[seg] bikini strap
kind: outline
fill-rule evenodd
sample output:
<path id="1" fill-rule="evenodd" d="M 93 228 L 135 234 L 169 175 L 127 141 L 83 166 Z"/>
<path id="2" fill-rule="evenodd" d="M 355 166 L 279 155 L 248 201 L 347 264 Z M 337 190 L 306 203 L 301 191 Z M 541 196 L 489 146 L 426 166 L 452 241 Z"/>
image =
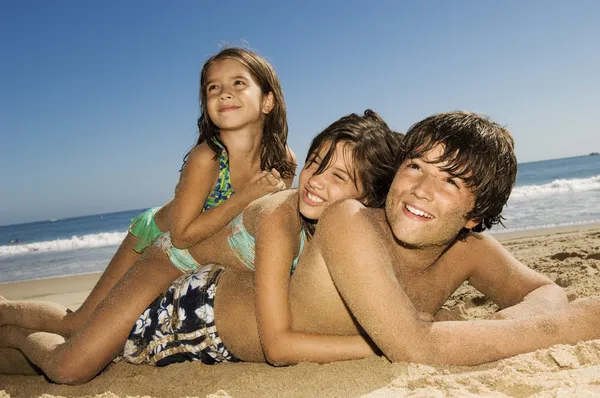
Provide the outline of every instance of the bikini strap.
<path id="1" fill-rule="evenodd" d="M 292 266 L 292 274 L 295 270 L 296 266 L 303 251 L 305 243 L 306 237 L 306 232 L 304 228 L 302 226 L 301 233 L 301 239 L 299 251 L 298 255 L 294 260 Z"/>

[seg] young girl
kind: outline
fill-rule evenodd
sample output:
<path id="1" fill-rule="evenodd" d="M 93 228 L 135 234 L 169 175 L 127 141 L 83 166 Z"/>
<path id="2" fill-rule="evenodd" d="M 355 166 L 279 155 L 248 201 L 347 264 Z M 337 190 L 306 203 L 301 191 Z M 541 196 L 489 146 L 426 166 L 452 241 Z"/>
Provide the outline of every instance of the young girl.
<path id="1" fill-rule="evenodd" d="M 266 194 L 291 185 L 295 171 L 295 156 L 286 144 L 288 130 L 286 118 L 286 109 L 279 80 L 270 64 L 255 53 L 239 48 L 226 48 L 207 60 L 201 70 L 200 93 L 201 115 L 198 121 L 200 136 L 196 145 L 186 156 L 173 199 L 161 208 L 150 209 L 134 219 L 129 232 L 110 262 L 97 284 L 80 308 L 73 312 L 52 304 L 0 302 L 0 324 L 15 324 L 34 329 L 52 332 L 68 336 L 78 330 L 112 288 L 139 258 L 141 253 L 164 231 L 170 231 L 172 240 L 177 247 L 186 248 L 207 238 L 224 227 L 252 201 Z M 174 278 L 164 275 L 168 286 Z M 140 280 L 139 287 L 149 286 Z"/>
<path id="2" fill-rule="evenodd" d="M 292 331 L 288 301 L 288 287 L 290 277 L 302 252 L 306 250 L 319 218 L 326 207 L 337 200 L 358 199 L 368 206 L 381 208 L 396 169 L 402 135 L 392 132 L 375 112 L 368 110 L 361 116 L 354 114 L 339 119 L 314 138 L 299 178 L 299 188 L 266 196 L 253 202 L 224 229 L 210 238 L 184 251 L 172 247 L 167 234 L 160 237 L 155 244 L 167 254 L 174 265 L 182 270 L 199 269 L 195 274 L 182 277 L 180 283 L 174 283 L 166 294 L 157 298 L 136 322 L 126 343 L 123 358 L 131 363 L 153 363 L 161 365 L 188 360 L 199 359 L 206 363 L 238 360 L 220 343 L 199 351 L 197 346 L 206 345 L 204 338 L 198 339 L 198 324 L 203 322 L 197 317 L 198 303 L 207 301 L 197 295 L 207 294 L 210 288 L 188 289 L 189 284 L 205 282 L 211 267 L 201 268 L 208 263 L 217 263 L 255 271 L 255 299 L 258 328 L 265 357 L 270 363 L 279 364 L 307 361 L 319 362 L 359 358 L 372 353 L 371 347 L 361 339 L 336 336 L 317 336 Z M 167 330 L 179 337 L 166 343 L 165 336 Z M 219 341 L 216 329 L 212 341 Z M 183 335 L 194 336 L 186 341 Z"/>
<path id="3" fill-rule="evenodd" d="M 225 348 L 214 325 L 216 317 L 229 326 L 225 330 L 241 330 L 252 327 L 253 323 L 239 324 L 239 314 L 225 309 L 213 318 L 213 304 L 221 268 L 200 265 L 207 262 L 218 262 L 246 274 L 256 263 L 256 306 L 262 343 L 268 360 L 275 363 L 305 360 L 318 362 L 358 358 L 372 354 L 372 348 L 359 336 L 319 336 L 291 331 L 287 296 L 288 282 L 300 254 L 305 249 L 323 210 L 337 200 L 355 198 L 370 206 L 382 206 L 396 168 L 401 135 L 392 132 L 376 113 L 366 110 L 364 117 L 353 114 L 336 121 L 314 139 L 301 174 L 299 188 L 270 195 L 253 202 L 225 228 L 205 241 L 183 250 L 173 247 L 168 234 L 163 234 L 115 288 L 122 289 L 136 274 L 174 265 L 173 270 L 189 270 L 199 268 L 196 272 L 186 273 L 148 307 L 144 303 L 150 296 L 146 291 L 108 298 L 80 332 L 65 342 L 59 336 L 49 337 L 44 349 L 37 345 L 30 349 L 13 342 L 54 381 L 65 382 L 82 381 L 92 377 L 118 355 L 128 362 L 164 365 L 185 360 L 201 360 L 206 363 L 239 360 Z M 252 338 L 253 332 L 239 345 L 228 347 L 245 360 L 264 361 L 260 344 Z M 221 300 L 233 307 L 253 304 L 252 295 L 229 294 Z M 112 308 L 121 310 L 121 317 L 107 316 Z M 286 359 L 277 354 L 280 347 L 286 350 Z M 15 337 L 5 336 L 8 342 Z"/>

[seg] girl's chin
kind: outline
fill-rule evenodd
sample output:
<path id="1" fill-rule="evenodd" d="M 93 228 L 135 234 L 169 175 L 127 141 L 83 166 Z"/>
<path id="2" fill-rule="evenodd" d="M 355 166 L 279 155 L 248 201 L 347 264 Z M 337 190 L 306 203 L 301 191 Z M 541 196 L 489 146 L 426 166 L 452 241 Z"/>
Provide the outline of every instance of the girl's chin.
<path id="1" fill-rule="evenodd" d="M 305 214 L 308 212 L 300 211 L 300 214 L 303 219 L 311 223 L 317 223 L 318 221 L 318 216 L 316 219 L 314 214 Z"/>

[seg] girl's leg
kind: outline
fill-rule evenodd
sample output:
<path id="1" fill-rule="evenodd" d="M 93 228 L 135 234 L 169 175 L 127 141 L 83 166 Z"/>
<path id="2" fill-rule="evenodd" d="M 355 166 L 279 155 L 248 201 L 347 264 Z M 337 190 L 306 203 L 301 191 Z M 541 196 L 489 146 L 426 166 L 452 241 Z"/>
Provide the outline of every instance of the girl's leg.
<path id="1" fill-rule="evenodd" d="M 167 289 L 172 282 L 181 275 L 181 271 L 174 267 L 164 253 L 159 248 L 149 247 L 144 254 L 114 286 L 85 323 L 81 330 L 66 340 L 55 334 L 34 331 L 7 325 L 0 329 L 5 329 L 4 334 L 0 333 L 0 338 L 5 341 L 4 345 L 19 349 L 53 381 L 58 383 L 77 384 L 90 380 L 119 354 L 137 318 L 157 296 Z"/>
<path id="2" fill-rule="evenodd" d="M 0 348 L 0 374 L 11 375 L 36 375 L 40 374 L 39 370 L 32 364 L 27 359 L 19 350 L 11 348 Z M 0 329 L 0 336 L 2 336 L 2 332 Z"/>
<path id="3" fill-rule="evenodd" d="M 123 275 L 140 259 L 141 255 L 134 250 L 138 240 L 135 236 L 128 232 L 125 238 L 98 281 L 82 305 L 75 311 L 67 314 L 65 319 L 67 323 L 65 334 L 69 336 L 82 328 L 85 322 Z"/>
<path id="4" fill-rule="evenodd" d="M 20 301 L 12 301 L 0 300 L 0 325 L 15 325 L 30 329 L 55 333 L 65 336 L 69 336 L 79 330 L 108 292 L 141 256 L 133 250 L 138 241 L 136 237 L 128 233 L 102 275 L 82 305 L 77 310 L 72 311 L 61 305 L 50 302 Z"/>

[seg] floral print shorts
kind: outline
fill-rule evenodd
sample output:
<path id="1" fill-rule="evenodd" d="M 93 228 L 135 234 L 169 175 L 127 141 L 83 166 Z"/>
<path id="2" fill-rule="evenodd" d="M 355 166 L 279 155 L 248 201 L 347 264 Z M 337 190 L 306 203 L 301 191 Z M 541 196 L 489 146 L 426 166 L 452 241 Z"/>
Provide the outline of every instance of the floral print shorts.
<path id="1" fill-rule="evenodd" d="M 154 301 L 137 320 L 129 335 L 122 354 L 119 359 L 130 363 L 163 366 L 173 363 L 199 360 L 206 364 L 213 364 L 221 362 L 237 362 L 241 361 L 228 351 L 220 339 L 215 326 L 213 309 L 217 283 L 224 269 L 215 265 L 208 265 L 194 272 L 183 275 L 174 282 L 165 293 L 158 297 Z"/>

